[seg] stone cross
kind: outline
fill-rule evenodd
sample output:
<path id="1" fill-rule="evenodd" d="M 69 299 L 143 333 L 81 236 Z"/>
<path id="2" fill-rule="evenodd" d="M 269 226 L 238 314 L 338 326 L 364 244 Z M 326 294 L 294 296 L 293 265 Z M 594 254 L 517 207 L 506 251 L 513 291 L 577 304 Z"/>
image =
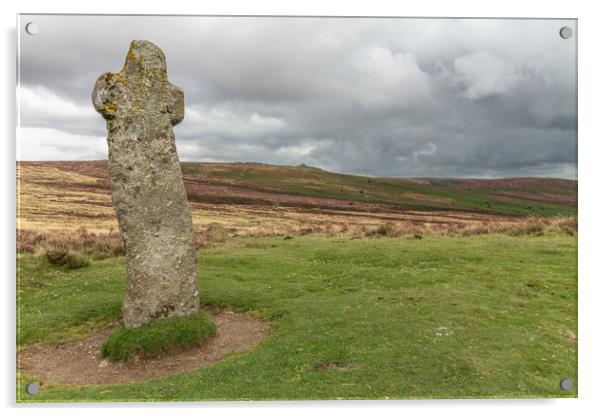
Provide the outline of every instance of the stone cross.
<path id="1" fill-rule="evenodd" d="M 123 305 L 123 319 L 126 327 L 136 327 L 161 317 L 186 315 L 198 312 L 199 302 L 196 281 L 196 255 L 191 217 L 175 145 L 175 138 L 172 127 L 184 119 L 184 96 L 182 90 L 168 82 L 164 55 L 160 48 L 148 41 L 133 40 L 121 72 L 101 75 L 96 82 L 92 95 L 94 107 L 106 121 L 108 133 L 107 139 L 109 150 L 108 167 L 112 193 L 112 200 L 125 245 L 126 256 L 127 290 Z"/>

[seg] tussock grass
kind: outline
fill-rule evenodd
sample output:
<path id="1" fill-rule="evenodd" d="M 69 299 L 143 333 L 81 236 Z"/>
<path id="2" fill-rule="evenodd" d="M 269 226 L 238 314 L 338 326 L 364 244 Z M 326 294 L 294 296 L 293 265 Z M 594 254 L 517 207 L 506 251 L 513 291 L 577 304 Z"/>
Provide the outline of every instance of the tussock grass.
<path id="1" fill-rule="evenodd" d="M 197 314 L 180 317 L 173 317 L 161 318 L 136 328 L 127 328 L 121 326 L 111 332 L 101 347 L 102 356 L 112 361 L 125 361 L 135 355 L 144 358 L 148 358 L 160 356 L 173 348 L 185 348 L 200 345 L 208 339 L 215 335 L 216 331 L 215 325 L 205 313 L 201 312 Z"/>
<path id="2" fill-rule="evenodd" d="M 48 258 L 52 263 L 56 264 L 60 263 L 60 258 L 65 257 L 69 251 L 74 256 L 78 255 L 97 260 L 122 255 L 125 253 L 124 245 L 120 233 L 111 230 L 107 233 L 94 233 L 88 232 L 86 228 L 81 228 L 74 231 L 54 232 L 38 232 L 30 230 L 17 230 L 17 252 L 38 253 L 42 251 L 48 253 Z"/>
<path id="3" fill-rule="evenodd" d="M 67 230 L 60 232 L 37 231 L 29 230 L 17 230 L 17 252 L 24 253 L 47 253 L 50 263 L 62 265 L 64 259 L 71 257 L 88 258 L 97 260 L 124 255 L 125 249 L 121 233 L 111 230 L 107 233 L 99 233 L 89 232 L 84 226 L 74 231 Z M 205 248 L 225 241 L 230 238 L 228 230 L 218 224 L 213 224 L 204 230 L 195 233 L 195 243 L 197 249 Z"/>
<path id="4" fill-rule="evenodd" d="M 69 269 L 75 269 L 87 266 L 91 263 L 88 258 L 79 252 L 71 249 L 65 248 L 60 248 L 58 249 L 52 249 L 46 252 L 46 257 L 49 262 L 53 264 L 61 266 L 65 266 Z"/>
<path id="5" fill-rule="evenodd" d="M 425 235 L 442 236 L 466 236 L 490 234 L 504 234 L 512 236 L 539 235 L 550 233 L 562 232 L 572 236 L 577 233 L 577 217 L 525 217 L 511 220 L 497 220 L 477 222 L 431 223 L 418 224 L 405 222 L 389 223 L 382 224 L 365 232 L 365 237 L 397 237 L 414 235 L 415 238 L 420 238 Z"/>
<path id="6" fill-rule="evenodd" d="M 226 227 L 219 223 L 211 223 L 201 230 L 195 231 L 195 243 L 197 249 L 207 249 L 224 243 L 237 236 L 254 237 L 281 237 L 286 239 L 298 236 L 313 235 L 327 237 L 412 237 L 418 240 L 424 236 L 465 236 L 491 234 L 504 234 L 512 236 L 537 235 L 559 232 L 574 236 L 577 232 L 577 217 L 542 217 L 478 218 L 463 218 L 446 222 L 444 217 L 433 216 L 426 218 L 421 222 L 403 220 L 395 221 L 376 221 L 376 225 L 353 223 L 353 219 L 338 216 L 337 222 L 322 220 L 314 224 L 301 221 L 279 228 L 242 231 L 235 227 Z M 64 260 L 71 258 L 70 264 L 77 265 L 79 259 L 89 259 L 96 260 L 123 255 L 125 251 L 120 233 L 111 230 L 107 233 L 98 233 L 88 232 L 84 227 L 74 231 L 54 232 L 37 232 L 29 230 L 17 230 L 17 251 L 23 253 L 48 253 L 48 259 L 51 263 L 62 265 Z"/>

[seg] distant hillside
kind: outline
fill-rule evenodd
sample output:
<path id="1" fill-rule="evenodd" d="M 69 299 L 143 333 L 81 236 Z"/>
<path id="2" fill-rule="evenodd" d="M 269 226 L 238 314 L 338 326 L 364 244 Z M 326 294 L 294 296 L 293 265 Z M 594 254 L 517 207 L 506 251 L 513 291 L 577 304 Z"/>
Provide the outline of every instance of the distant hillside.
<path id="1" fill-rule="evenodd" d="M 462 179 L 412 179 L 378 178 L 333 173 L 310 167 L 277 166 L 251 163 L 182 163 L 182 172 L 190 201 L 236 205 L 277 205 L 297 207 L 311 207 L 378 212 L 415 211 L 452 211 L 510 215 L 550 216 L 576 214 L 577 196 L 577 181 L 546 178 L 517 178 L 486 180 Z M 102 188 L 109 189 L 106 167 L 107 161 L 84 161 L 80 162 L 21 162 L 21 166 L 42 169 L 46 166 L 96 179 L 88 183 L 78 183 L 78 187 Z"/>

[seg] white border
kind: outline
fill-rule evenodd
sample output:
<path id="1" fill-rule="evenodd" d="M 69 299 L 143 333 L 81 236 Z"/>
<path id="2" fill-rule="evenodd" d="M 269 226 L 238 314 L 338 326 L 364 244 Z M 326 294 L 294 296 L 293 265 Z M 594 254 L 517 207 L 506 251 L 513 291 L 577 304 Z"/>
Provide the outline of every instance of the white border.
<path id="1" fill-rule="evenodd" d="M 156 415 L 166 413 L 188 414 L 211 413 L 279 414 L 284 411 L 293 414 L 344 412 L 348 414 L 363 414 L 374 411 L 385 414 L 398 414 L 402 412 L 455 415 L 525 413 L 553 415 L 588 414 L 602 409 L 601 388 L 601 324 L 602 268 L 596 260 L 600 256 L 602 231 L 599 222 L 602 188 L 601 181 L 602 137 L 600 126 L 600 79 L 602 72 L 600 45 L 602 38 L 602 17 L 594 1 L 557 0 L 537 1 L 515 0 L 496 1 L 458 0 L 422 0 L 415 2 L 366 0 L 354 1 L 299 0 L 292 2 L 273 0 L 227 0 L 195 3 L 183 0 L 171 0 L 167 2 L 131 2 L 108 0 L 93 2 L 70 0 L 37 1 L 25 0 L 9 2 L 0 2 L 3 34 L 2 85 L 3 109 L 1 113 L 3 130 L 0 171 L 3 187 L 0 246 L 4 303 L 2 324 L 3 334 L 1 345 L 2 351 L 2 405 L 8 409 L 5 414 L 26 415 L 42 413 L 52 415 L 81 415 L 83 405 L 88 415 L 101 415 L 120 409 L 132 414 Z M 14 402 L 15 350 L 15 282 L 15 241 L 15 99 L 16 15 L 20 13 L 95 13 L 172 14 L 302 15 L 481 17 L 538 17 L 579 19 L 579 217 L 579 399 L 537 400 L 407 401 L 401 402 L 289 402 L 145 404 L 17 406 Z"/>

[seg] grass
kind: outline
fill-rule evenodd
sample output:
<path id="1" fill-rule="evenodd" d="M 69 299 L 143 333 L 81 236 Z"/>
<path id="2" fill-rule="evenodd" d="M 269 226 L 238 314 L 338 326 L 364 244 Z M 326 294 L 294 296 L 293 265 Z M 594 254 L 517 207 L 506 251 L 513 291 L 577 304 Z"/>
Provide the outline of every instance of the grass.
<path id="1" fill-rule="evenodd" d="M 77 251 L 67 248 L 63 248 L 59 249 L 55 249 L 46 251 L 46 257 L 49 262 L 56 265 L 61 266 L 65 266 L 69 269 L 75 269 L 88 266 L 90 263 L 89 259 L 84 255 Z"/>
<path id="2" fill-rule="evenodd" d="M 182 163 L 198 249 L 220 244 L 234 236 L 275 237 L 310 235 L 334 237 L 453 235 L 466 235 L 504 232 L 524 235 L 524 229 L 576 229 L 577 181 L 543 178 L 515 178 L 495 180 L 374 178 L 333 173 L 310 167 L 275 166 L 246 163 L 221 164 L 217 163 Z M 111 201 L 106 161 L 86 161 L 82 162 L 21 162 L 17 164 L 17 250 L 22 253 L 36 253 L 48 256 L 48 260 L 67 267 L 85 266 L 89 261 L 122 255 L 124 250 Z"/>
<path id="3" fill-rule="evenodd" d="M 441 215 L 458 213 L 497 214 L 539 217 L 576 215 L 577 181 L 546 178 L 514 178 L 494 180 L 447 179 L 412 179 L 378 178 L 334 173 L 310 167 L 276 166 L 247 163 L 182 163 L 182 170 L 196 230 L 215 222 L 240 230 L 282 228 L 300 219 L 319 227 L 325 218 L 332 223 L 336 222 L 336 215 L 324 215 L 324 204 L 335 211 L 374 212 L 374 208 L 364 204 L 379 204 L 378 212 L 385 212 L 389 215 L 399 215 L 409 210 L 427 215 L 435 212 Z M 85 227 L 92 232 L 106 232 L 117 227 L 111 201 L 106 161 L 87 161 L 83 162 L 21 162 L 17 164 L 18 206 L 18 228 L 24 230 L 40 230 L 60 231 Z"/>
<path id="4" fill-rule="evenodd" d="M 523 217 L 510 220 L 490 218 L 486 219 L 475 217 L 473 221 L 441 222 L 436 216 L 430 219 L 434 222 L 417 223 L 410 221 L 383 222 L 378 225 L 363 225 L 358 227 L 351 222 L 346 222 L 344 216 L 337 225 L 327 223 L 325 227 L 316 227 L 305 225 L 290 226 L 285 229 L 257 230 L 254 236 L 284 236 L 285 240 L 296 236 L 312 234 L 321 236 L 376 237 L 396 237 L 412 235 L 419 239 L 423 234 L 434 235 L 463 236 L 493 233 L 505 233 L 516 236 L 558 231 L 573 235 L 577 232 L 577 217 Z M 74 231 L 50 232 L 25 230 L 17 230 L 17 252 L 45 255 L 49 263 L 70 268 L 87 267 L 91 258 L 97 260 L 126 254 L 120 232 L 111 231 L 105 234 L 88 232 L 84 227 Z M 233 236 L 240 235 L 237 228 L 227 229 L 215 223 L 200 231 L 195 231 L 195 242 L 197 250 L 225 242 Z"/>
<path id="5" fill-rule="evenodd" d="M 134 355 L 144 358 L 158 357 L 170 350 L 177 348 L 184 348 L 201 345 L 205 341 L 216 334 L 215 325 L 205 313 L 201 313 L 187 316 L 162 318 L 136 328 L 126 328 L 122 325 L 111 332 L 101 347 L 102 356 L 112 361 L 125 361 Z"/>
<path id="6" fill-rule="evenodd" d="M 19 374 L 18 402 L 75 401 L 165 401 L 268 399 L 337 399 L 531 397 L 575 397 L 577 393 L 577 238 L 559 230 L 527 235 L 488 234 L 450 237 L 431 235 L 384 238 L 328 238 L 312 236 L 261 238 L 235 238 L 198 252 L 200 298 L 203 304 L 247 311 L 273 321 L 271 335 L 251 350 L 230 355 L 214 365 L 157 380 L 121 385 L 97 386 L 74 386 L 42 381 L 41 393 L 33 397 L 23 394 L 24 384 L 35 380 L 27 374 Z M 55 344 L 84 337 L 119 318 L 125 287 L 125 269 L 123 256 L 93 261 L 89 267 L 72 270 L 58 268 L 27 253 L 19 253 L 18 345 L 36 342 Z M 559 380 L 568 376 L 576 383 L 572 391 L 559 390 Z"/>

